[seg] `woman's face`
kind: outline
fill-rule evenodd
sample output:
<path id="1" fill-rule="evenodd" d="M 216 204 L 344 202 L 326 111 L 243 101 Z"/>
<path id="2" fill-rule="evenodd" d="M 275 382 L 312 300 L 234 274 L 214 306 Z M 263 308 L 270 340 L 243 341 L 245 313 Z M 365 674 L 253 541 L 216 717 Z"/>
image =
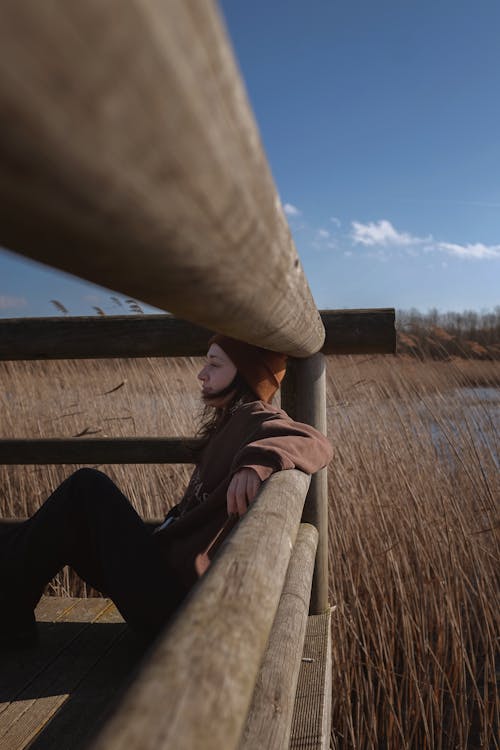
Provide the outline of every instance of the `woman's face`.
<path id="1" fill-rule="evenodd" d="M 218 407 L 222 406 L 231 399 L 232 394 L 228 394 L 218 397 L 217 394 L 231 384 L 238 370 L 233 363 L 218 344 L 212 343 L 208 349 L 205 365 L 199 373 L 197 378 L 201 381 L 202 387 L 202 397 L 209 405 Z"/>

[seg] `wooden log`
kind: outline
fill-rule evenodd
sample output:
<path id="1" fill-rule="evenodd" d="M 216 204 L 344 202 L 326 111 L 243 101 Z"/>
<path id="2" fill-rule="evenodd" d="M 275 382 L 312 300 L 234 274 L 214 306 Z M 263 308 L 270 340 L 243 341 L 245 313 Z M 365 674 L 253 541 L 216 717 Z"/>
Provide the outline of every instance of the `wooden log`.
<path id="1" fill-rule="evenodd" d="M 324 354 L 318 353 L 312 357 L 302 360 L 292 360 L 289 364 L 282 390 L 282 406 L 296 420 L 310 424 L 324 434 L 327 434 L 326 411 L 326 380 Z M 312 478 L 303 513 L 303 521 L 314 525 L 318 530 L 319 536 L 311 598 L 310 614 L 322 614 L 328 607 L 328 501 L 327 470 L 323 469 L 315 474 Z"/>
<path id="2" fill-rule="evenodd" d="M 22 465 L 31 464 L 126 464 L 133 463 L 144 464 L 155 463 L 172 464 L 193 463 L 193 449 L 197 446 L 199 441 L 193 438 L 80 438 L 18 439 L 0 439 L 0 464 Z"/>
<path id="3" fill-rule="evenodd" d="M 138 315 L 136 316 L 24 318 L 0 319 L 0 360 L 135 357 L 198 356 L 205 354 L 211 331 L 168 315 Z M 322 351 L 326 354 L 394 353 L 395 346 L 394 310 L 355 310 L 321 311 L 321 318 L 326 331 L 326 338 Z"/>
<path id="4" fill-rule="evenodd" d="M 254 693 L 239 750 L 281 750 L 289 746 L 297 683 L 300 669 L 307 624 L 312 577 L 318 536 L 316 528 L 308 524 L 301 524 L 294 547 L 278 608 Z"/>
<path id="5" fill-rule="evenodd" d="M 213 0 L 119 0 L 45 3 L 34 0 L 4 0 L 0 30 L 0 244 L 28 256 L 232 336 L 296 356 L 307 356 L 322 348 L 324 333 L 263 151 L 258 132 L 221 18 Z"/>
<path id="6" fill-rule="evenodd" d="M 212 331 L 169 315 L 157 315 L 127 315 L 115 316 L 22 318 L 0 319 L 0 360 L 63 359 L 170 357 L 184 357 L 205 355 Z"/>
<path id="7" fill-rule="evenodd" d="M 169 628 L 162 634 L 149 652 L 149 657 L 117 709 L 92 748 L 96 750 L 113 750 L 126 747 L 130 750 L 160 750 L 168 748 L 179 750 L 232 750 L 237 747 L 251 700 L 259 668 L 277 608 L 297 531 L 309 477 L 297 470 L 275 473 L 264 485 L 258 497 L 231 537 L 225 542 L 214 562 Z"/>

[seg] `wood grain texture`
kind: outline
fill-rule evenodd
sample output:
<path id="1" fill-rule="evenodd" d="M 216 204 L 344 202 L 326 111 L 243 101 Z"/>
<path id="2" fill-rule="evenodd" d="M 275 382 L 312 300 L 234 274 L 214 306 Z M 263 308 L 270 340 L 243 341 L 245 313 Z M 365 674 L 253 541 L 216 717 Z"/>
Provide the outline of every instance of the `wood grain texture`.
<path id="1" fill-rule="evenodd" d="M 105 600 L 108 606 L 93 624 L 95 651 L 88 650 L 89 662 L 89 669 L 79 682 L 74 687 L 65 703 L 30 745 L 30 750 L 62 750 L 68 748 L 72 750 L 80 750 L 86 747 L 90 738 L 102 725 L 110 711 L 114 700 L 133 677 L 134 671 L 144 653 L 146 646 L 129 628 L 124 626 L 122 617 L 116 608 L 109 600 Z M 100 646 L 103 638 L 111 643 L 108 650 L 102 652 Z M 110 641 L 107 631 L 116 633 L 116 638 Z M 95 652 L 100 656 L 96 661 Z M 39 618 L 39 608 L 37 608 L 37 618 Z"/>
<path id="2" fill-rule="evenodd" d="M 98 0 L 49 2 L 4 0 L 0 30 L 0 243 L 28 256 L 126 294 L 209 328 L 296 356 L 306 356 L 322 348 L 324 330 L 295 249 L 228 39 L 215 3 L 211 0 Z"/>
<path id="3" fill-rule="evenodd" d="M 0 319 L 0 360 L 44 359 L 188 356 L 204 356 L 212 331 L 169 315 L 131 315 L 129 316 L 25 318 Z M 392 353 L 396 348 L 395 313 L 393 309 L 369 310 L 343 310 L 319 311 L 327 336 L 321 351 L 326 354 Z"/>
<path id="4" fill-rule="evenodd" d="M 90 737 L 104 721 L 117 694 L 130 680 L 137 664 L 144 654 L 145 644 L 125 625 L 122 617 L 110 600 L 105 598 L 81 599 L 43 596 L 35 610 L 40 632 L 40 646 L 24 651 L 3 651 L 0 663 L 0 746 L 13 750 L 21 750 L 29 746 L 31 750 L 79 750 L 84 748 Z"/>
<path id="5" fill-rule="evenodd" d="M 198 440 L 192 438 L 49 438 L 47 439 L 0 439 L 0 464 L 24 465 L 29 464 L 100 464 L 159 463 L 172 464 L 193 463 L 192 449 L 198 444 Z"/>
<path id="6" fill-rule="evenodd" d="M 308 619 L 302 662 L 297 687 L 292 726 L 292 732 L 289 746 L 290 750 L 328 750 L 330 745 L 332 688 L 331 618 L 331 609 L 321 615 L 311 616 Z"/>
<path id="7" fill-rule="evenodd" d="M 324 434 L 327 435 L 326 406 L 326 372 L 324 355 L 320 353 L 303 360 L 294 359 L 289 364 L 282 392 L 282 406 L 296 420 L 310 424 Z M 325 612 L 328 607 L 328 498 L 327 471 L 326 467 L 312 476 L 303 514 L 303 521 L 312 524 L 318 529 L 319 535 L 311 597 L 310 614 L 319 614 Z"/>
<path id="8" fill-rule="evenodd" d="M 231 537 L 226 541 L 216 559 L 168 630 L 159 637 L 141 671 L 116 712 L 92 747 L 96 750 L 112 750 L 125 747 L 140 750 L 171 748 L 178 750 L 231 750 L 237 747 L 251 700 L 259 668 L 279 601 L 293 544 L 298 528 L 309 477 L 295 470 L 277 472 L 266 482 L 248 514 L 242 520 Z"/>
<path id="9" fill-rule="evenodd" d="M 37 661 L 37 649 L 31 651 L 32 662 L 25 662 L 24 671 L 29 666 L 31 670 L 30 675 L 24 674 L 24 685 L 14 692 L 13 678 L 8 680 L 8 695 L 0 707 L 0 750 L 21 750 L 29 745 L 68 699 L 71 692 L 118 636 L 124 627 L 123 620 L 119 626 L 96 630 L 89 627 L 89 623 L 97 623 L 101 617 L 110 619 L 107 613 L 111 606 L 109 599 L 78 599 L 60 614 L 52 630 L 58 627 L 62 633 L 62 641 L 58 647 L 53 641 L 49 641 L 50 649 L 50 659 L 45 658 L 44 669 L 32 668 Z M 18 672 L 23 672 L 18 663 L 15 678 L 19 681 Z M 16 661 L 19 654 L 11 654 L 10 659 Z"/>
<path id="10" fill-rule="evenodd" d="M 13 650 L 3 649 L 0 665 L 0 735 L 2 734 L 3 726 L 1 715 L 10 702 L 15 699 L 25 686 L 30 684 L 36 675 L 44 670 L 53 660 L 55 654 L 59 653 L 81 628 L 75 628 L 71 633 L 69 629 L 62 630 L 53 626 L 54 621 L 67 622 L 71 611 L 75 606 L 77 600 L 68 598 L 64 600 L 58 597 L 43 597 L 36 609 L 36 618 L 42 624 L 38 626 L 41 633 L 40 645 L 36 648 L 24 650 Z M 9 616 L 4 610 L 3 616 Z"/>
<path id="11" fill-rule="evenodd" d="M 283 750 L 289 743 L 296 691 L 307 624 L 311 586 L 318 535 L 316 528 L 308 524 L 301 524 L 288 568 L 282 594 L 255 689 L 239 750 Z"/>
<path id="12" fill-rule="evenodd" d="M 89 740 L 103 724 L 112 708 L 113 702 L 133 676 L 136 667 L 144 653 L 144 646 L 139 643 L 130 629 L 124 628 L 110 646 L 91 667 L 88 672 L 74 688 L 65 704 L 45 727 L 30 746 L 30 750 L 79 750 L 87 747 Z"/>

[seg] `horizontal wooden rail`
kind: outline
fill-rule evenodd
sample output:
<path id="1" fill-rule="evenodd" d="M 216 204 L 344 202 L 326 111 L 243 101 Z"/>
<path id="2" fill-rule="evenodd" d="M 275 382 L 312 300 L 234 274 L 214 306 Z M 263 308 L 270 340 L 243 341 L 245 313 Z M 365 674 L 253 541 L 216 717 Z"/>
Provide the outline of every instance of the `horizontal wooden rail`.
<path id="1" fill-rule="evenodd" d="M 139 357 L 182 356 L 197 356 L 206 354 L 207 342 L 211 334 L 209 330 L 168 315 L 136 315 L 138 316 L 25 318 L 0 319 L 0 360 Z M 394 309 L 369 310 L 321 310 L 321 318 L 327 335 L 322 350 L 326 354 L 393 353 L 396 345 Z"/>
<path id="2" fill-rule="evenodd" d="M 396 352 L 396 345 L 395 312 L 394 308 L 382 308 L 378 309 L 327 310 L 320 311 L 326 332 L 325 343 L 321 349 L 322 354 L 391 354 Z"/>
<path id="3" fill-rule="evenodd" d="M 0 439 L 0 464 L 15 464 L 19 465 L 40 464 L 171 464 L 194 463 L 193 451 L 200 441 L 193 438 L 88 438 L 12 439 Z"/>
<path id="4" fill-rule="evenodd" d="M 321 349 L 324 331 L 306 279 L 261 144 L 260 137 L 217 6 L 213 0 L 117 0 L 49 3 L 38 0 L 3 0 L 0 35 L 0 245 L 223 333 L 295 356 L 307 356 Z"/>
<path id="5" fill-rule="evenodd" d="M 252 697 L 260 665 L 276 613 L 310 478 L 297 470 L 277 472 L 265 483 L 258 497 L 231 537 L 225 542 L 214 563 L 170 626 L 159 638 L 137 676 L 91 750 L 161 750 L 171 748 L 178 750 L 235 750 L 238 746 Z"/>
<path id="6" fill-rule="evenodd" d="M 318 533 L 313 525 L 301 523 L 283 587 L 278 609 L 263 660 L 239 750 L 282 750 L 289 747 L 290 736 L 297 683 L 300 669 L 308 617 L 309 601 Z"/>

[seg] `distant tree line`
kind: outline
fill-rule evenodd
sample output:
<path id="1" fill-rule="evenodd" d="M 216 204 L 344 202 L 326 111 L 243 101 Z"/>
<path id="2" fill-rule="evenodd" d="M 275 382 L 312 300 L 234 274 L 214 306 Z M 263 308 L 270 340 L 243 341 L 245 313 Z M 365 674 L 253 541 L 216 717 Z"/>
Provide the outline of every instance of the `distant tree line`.
<path id="1" fill-rule="evenodd" d="M 396 324 L 398 335 L 398 352 L 409 353 L 421 358 L 428 357 L 444 359 L 454 356 L 487 359 L 500 359 L 500 306 L 496 306 L 493 311 L 478 312 L 473 310 L 440 312 L 435 308 L 423 313 L 416 309 L 397 311 Z"/>

